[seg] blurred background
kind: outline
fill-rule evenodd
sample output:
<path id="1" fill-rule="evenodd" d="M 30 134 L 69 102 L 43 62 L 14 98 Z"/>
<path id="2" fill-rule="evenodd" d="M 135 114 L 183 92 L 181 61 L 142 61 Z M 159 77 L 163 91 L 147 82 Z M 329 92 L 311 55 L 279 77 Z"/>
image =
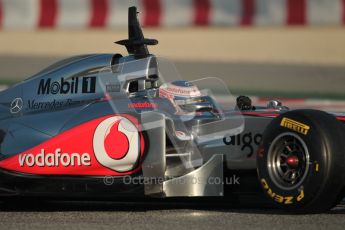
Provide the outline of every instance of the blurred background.
<path id="1" fill-rule="evenodd" d="M 6 87 L 32 75 L 53 62 L 74 55 L 89 53 L 126 53 L 125 49 L 112 42 L 127 37 L 127 7 L 134 5 L 138 7 L 140 20 L 145 28 L 144 32 L 146 37 L 159 39 L 159 46 L 150 47 L 151 52 L 173 61 L 185 79 L 194 79 L 204 77 L 220 77 L 229 87 L 232 93 L 238 95 L 242 94 L 251 95 L 256 102 L 261 103 L 267 98 L 278 97 L 290 105 L 295 106 L 321 107 L 332 110 L 345 111 L 345 11 L 345 0 L 0 0 L 0 85 Z"/>

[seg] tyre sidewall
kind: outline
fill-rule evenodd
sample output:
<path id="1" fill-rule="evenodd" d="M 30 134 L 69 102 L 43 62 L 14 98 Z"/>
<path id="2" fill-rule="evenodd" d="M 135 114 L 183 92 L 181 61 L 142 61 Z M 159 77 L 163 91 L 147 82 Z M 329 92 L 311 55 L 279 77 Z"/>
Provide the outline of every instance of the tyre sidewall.
<path id="1" fill-rule="evenodd" d="M 332 147 L 332 140 L 329 139 L 329 132 L 324 133 L 323 126 L 301 113 L 293 113 L 285 114 L 273 120 L 264 133 L 261 147 L 263 154 L 258 154 L 258 169 L 259 179 L 266 194 L 278 205 L 287 208 L 306 207 L 315 199 L 319 196 L 329 177 L 331 166 L 331 161 L 329 158 L 329 153 Z M 287 190 L 281 188 L 276 185 L 270 177 L 267 164 L 268 160 L 268 152 L 272 144 L 272 142 L 278 135 L 285 134 L 292 133 L 298 136 L 305 144 L 309 153 L 309 159 L 308 172 L 305 178 L 299 186 L 295 188 Z M 304 134 L 281 125 L 281 122 L 284 117 L 301 123 L 310 127 L 309 128 L 308 133 Z"/>

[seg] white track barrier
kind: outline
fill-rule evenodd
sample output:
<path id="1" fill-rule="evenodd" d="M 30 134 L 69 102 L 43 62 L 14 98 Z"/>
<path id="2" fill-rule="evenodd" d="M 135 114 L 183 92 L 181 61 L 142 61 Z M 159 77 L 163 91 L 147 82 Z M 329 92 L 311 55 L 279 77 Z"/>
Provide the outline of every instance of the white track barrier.
<path id="1" fill-rule="evenodd" d="M 76 28 L 81 29 L 98 27 L 103 28 L 108 28 L 125 27 L 127 24 L 127 8 L 131 5 L 136 5 L 141 13 L 141 21 L 144 26 L 170 26 L 174 27 L 179 26 L 274 26 L 297 25 L 345 25 L 345 0 L 139 0 L 135 1 L 119 0 L 0 0 L 0 28 L 7 29 L 65 28 Z"/>

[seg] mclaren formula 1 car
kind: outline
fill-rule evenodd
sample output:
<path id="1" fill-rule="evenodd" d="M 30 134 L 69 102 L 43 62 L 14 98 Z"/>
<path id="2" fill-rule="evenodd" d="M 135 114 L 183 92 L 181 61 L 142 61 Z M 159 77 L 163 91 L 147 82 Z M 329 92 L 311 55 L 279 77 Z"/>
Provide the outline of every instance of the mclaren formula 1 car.
<path id="1" fill-rule="evenodd" d="M 290 110 L 277 101 L 271 101 L 265 106 L 253 106 L 249 98 L 244 96 L 234 98 L 220 79 L 207 78 L 191 81 L 183 80 L 170 63 L 149 53 L 147 46 L 157 44 L 157 40 L 144 38 L 137 16 L 137 9 L 132 6 L 129 10 L 129 38 L 115 43 L 125 46 L 130 55 L 110 54 L 84 55 L 63 60 L 0 93 L 0 195 L 4 197 L 101 197 L 106 198 L 126 196 L 133 197 L 198 197 L 231 196 L 231 192 L 225 193 L 226 187 L 243 181 L 227 181 L 227 172 L 256 170 L 258 183 L 271 202 L 284 209 L 296 212 L 321 212 L 332 208 L 342 198 L 345 179 L 345 143 L 344 116 L 313 110 Z"/>

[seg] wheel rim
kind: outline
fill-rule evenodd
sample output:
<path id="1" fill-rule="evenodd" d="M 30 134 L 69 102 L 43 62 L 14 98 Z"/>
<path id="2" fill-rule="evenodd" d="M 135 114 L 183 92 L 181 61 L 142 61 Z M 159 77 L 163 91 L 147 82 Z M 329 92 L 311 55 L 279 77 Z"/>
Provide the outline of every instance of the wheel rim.
<path id="1" fill-rule="evenodd" d="M 310 161 L 309 153 L 306 145 L 302 138 L 297 135 L 293 133 L 283 133 L 276 137 L 273 141 L 269 149 L 268 154 L 267 162 L 268 170 L 270 176 L 275 185 L 284 190 L 291 190 L 296 188 L 300 186 L 303 182 L 308 173 Z"/>

